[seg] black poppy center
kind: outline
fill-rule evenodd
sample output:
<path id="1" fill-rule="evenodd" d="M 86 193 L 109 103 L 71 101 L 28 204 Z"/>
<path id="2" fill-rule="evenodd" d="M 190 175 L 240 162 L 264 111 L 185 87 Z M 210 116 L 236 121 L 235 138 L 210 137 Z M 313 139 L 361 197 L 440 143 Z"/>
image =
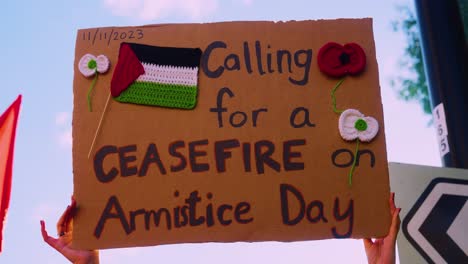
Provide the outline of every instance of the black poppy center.
<path id="1" fill-rule="evenodd" d="M 350 63 L 350 57 L 347 53 L 343 52 L 339 57 L 339 59 L 342 65 L 345 65 Z"/>

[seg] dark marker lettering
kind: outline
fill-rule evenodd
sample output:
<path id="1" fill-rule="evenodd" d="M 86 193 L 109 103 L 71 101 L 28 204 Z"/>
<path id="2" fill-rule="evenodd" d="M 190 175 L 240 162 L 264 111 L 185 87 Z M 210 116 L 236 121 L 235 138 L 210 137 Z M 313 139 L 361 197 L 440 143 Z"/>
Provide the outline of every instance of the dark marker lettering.
<path id="1" fill-rule="evenodd" d="M 179 228 L 181 227 L 180 218 L 180 208 L 181 210 L 180 206 L 178 206 L 173 209 L 174 213 L 174 226 L 175 228 Z"/>
<path id="2" fill-rule="evenodd" d="M 251 170 L 251 147 L 250 143 L 243 143 L 243 160 L 244 168 L 246 172 L 250 172 Z"/>
<path id="3" fill-rule="evenodd" d="M 280 194 L 281 206 L 282 220 L 284 224 L 289 225 L 295 225 L 299 223 L 303 219 L 305 212 L 305 203 L 304 199 L 302 195 L 296 188 L 291 185 L 287 184 L 280 184 Z M 299 211 L 297 215 L 292 219 L 289 210 L 289 206 L 288 193 L 291 193 L 296 199 L 299 204 Z"/>
<path id="4" fill-rule="evenodd" d="M 240 69 L 240 64 L 239 57 L 235 54 L 229 54 L 225 59 L 224 63 L 224 67 L 228 70 L 233 71 L 231 70 L 235 70 L 239 71 Z M 232 61 L 232 65 L 229 65 L 229 62 Z"/>
<path id="5" fill-rule="evenodd" d="M 326 223 L 329 221 L 325 218 L 324 211 L 324 206 L 322 202 L 317 200 L 312 202 L 307 206 L 307 213 L 306 215 L 308 220 L 312 223 L 316 223 L 320 221 L 321 220 Z M 312 212 L 315 207 L 316 209 L 317 207 L 318 211 L 317 215 L 313 217 L 312 214 Z"/>
<path id="6" fill-rule="evenodd" d="M 218 172 L 225 172 L 226 170 L 226 159 L 231 157 L 232 155 L 230 151 L 226 151 L 226 149 L 230 149 L 232 148 L 239 147 L 240 145 L 239 141 L 236 139 L 232 139 L 228 140 L 220 141 L 215 142 L 215 147 L 216 167 Z"/>
<path id="7" fill-rule="evenodd" d="M 209 111 L 217 113 L 218 117 L 218 126 L 219 128 L 223 127 L 223 123 L 222 114 L 223 112 L 227 112 L 227 108 L 222 107 L 222 99 L 224 94 L 227 94 L 230 98 L 234 97 L 234 94 L 229 88 L 225 87 L 218 91 L 217 97 L 217 101 L 216 103 L 217 107 L 215 108 L 210 108 Z"/>
<path id="8" fill-rule="evenodd" d="M 267 112 L 267 109 L 265 108 L 259 108 L 261 109 L 254 110 L 252 111 L 253 127 L 256 127 L 257 125 L 258 116 L 260 112 Z"/>
<path id="9" fill-rule="evenodd" d="M 302 80 L 298 80 L 292 79 L 290 76 L 289 80 L 291 83 L 302 86 L 307 84 L 309 76 L 312 59 L 312 51 L 313 50 L 310 49 L 306 50 L 300 50 L 296 51 L 295 56 L 294 54 L 295 65 L 301 68 L 304 68 L 304 75 Z M 300 55 L 303 55 L 301 54 L 306 54 L 305 62 L 300 62 Z"/>
<path id="10" fill-rule="evenodd" d="M 250 51 L 249 47 L 248 42 L 244 42 L 243 44 L 244 48 L 244 58 L 247 72 L 250 74 L 253 72 L 252 69 L 250 58 Z"/>
<path id="11" fill-rule="evenodd" d="M 214 225 L 213 208 L 213 206 L 210 202 L 206 208 L 206 218 L 207 226 L 209 227 Z M 207 193 L 207 196 L 208 200 L 211 200 L 213 196 L 213 194 L 211 193 Z"/>
<path id="12" fill-rule="evenodd" d="M 301 152 L 294 152 L 290 149 L 294 146 L 300 146 L 305 145 L 306 142 L 305 139 L 296 139 L 298 140 L 293 140 L 285 141 L 283 144 L 283 162 L 285 171 L 305 170 L 304 169 L 304 163 L 302 162 L 291 162 L 291 158 L 298 158 L 302 157 L 302 156 Z"/>
<path id="13" fill-rule="evenodd" d="M 233 207 L 231 205 L 223 204 L 218 208 L 217 213 L 218 219 L 221 225 L 225 225 L 223 226 L 230 225 L 232 222 L 232 220 L 226 220 L 224 217 L 224 213 L 227 209 L 228 210 L 232 211 Z"/>
<path id="14" fill-rule="evenodd" d="M 354 152 L 348 149 L 338 149 L 332 153 L 331 158 L 333 165 L 337 167 L 342 168 L 350 167 L 352 164 L 354 160 Z M 358 151 L 356 163 L 357 168 L 360 164 L 360 160 L 361 156 L 366 154 L 369 156 L 370 162 L 370 166 L 372 169 L 375 165 L 375 155 L 372 151 L 367 149 L 363 149 Z M 339 158 L 342 157 L 345 156 L 345 158 Z"/>
<path id="15" fill-rule="evenodd" d="M 278 162 L 271 158 L 271 156 L 273 153 L 275 149 L 273 142 L 266 140 L 262 140 L 255 143 L 255 152 L 257 169 L 257 173 L 259 174 L 263 174 L 264 172 L 264 164 L 268 165 L 271 168 L 278 172 L 280 171 L 280 165 Z M 265 151 L 261 151 L 263 147 L 267 147 Z"/>
<path id="16" fill-rule="evenodd" d="M 129 163 L 137 161 L 136 160 L 136 156 L 132 155 L 128 156 L 126 154 L 130 152 L 136 152 L 138 146 L 134 145 L 130 145 L 128 146 L 120 147 L 119 150 L 120 170 L 121 176 L 124 177 L 132 176 L 137 175 L 138 171 L 138 167 L 134 166 L 129 167 Z"/>
<path id="17" fill-rule="evenodd" d="M 360 162 L 361 155 L 368 154 L 370 159 L 370 166 L 372 169 L 375 165 L 375 157 L 374 153 L 371 150 L 365 149 L 361 150 L 359 150 L 357 156 L 356 166 L 359 166 L 359 162 Z"/>
<path id="18" fill-rule="evenodd" d="M 180 148 L 185 148 L 185 142 L 183 141 L 176 141 L 169 145 L 169 153 L 170 155 L 179 159 L 179 161 L 178 165 L 171 165 L 171 172 L 175 172 L 180 171 L 186 168 L 187 164 L 187 161 L 184 155 L 177 151 Z"/>
<path id="19" fill-rule="evenodd" d="M 150 143 L 152 144 L 149 144 L 144 158 L 142 164 L 140 168 L 139 176 L 146 176 L 148 168 L 151 163 L 155 163 L 158 167 L 161 174 L 164 175 L 166 174 L 166 170 L 163 165 L 158 152 L 155 143 Z"/>
<path id="20" fill-rule="evenodd" d="M 241 127 L 246 123 L 247 119 L 247 114 L 241 111 L 237 111 L 231 114 L 229 119 L 231 126 L 236 127 L 236 128 Z M 238 123 L 235 123 L 234 120 L 237 114 L 238 117 L 240 114 L 240 119 Z"/>
<path id="21" fill-rule="evenodd" d="M 331 157 L 333 165 L 340 168 L 345 168 L 351 166 L 353 162 L 354 155 L 351 150 L 345 149 L 339 149 L 333 152 Z M 343 153 L 348 153 L 349 155 L 349 157 L 348 162 L 344 163 L 339 163 L 337 159 Z"/>
<path id="22" fill-rule="evenodd" d="M 260 75 L 264 75 L 265 73 L 265 71 L 263 69 L 262 57 L 261 50 L 261 46 L 260 41 L 255 41 L 255 48 L 256 52 L 257 64 L 258 70 Z"/>
<path id="23" fill-rule="evenodd" d="M 305 126 L 311 127 L 315 127 L 315 124 L 310 121 L 309 112 L 309 111 L 307 108 L 303 107 L 296 107 L 292 112 L 290 116 L 290 125 L 295 128 L 301 128 Z M 304 116 L 302 122 L 296 123 L 296 117 L 300 112 L 304 112 Z"/>
<path id="24" fill-rule="evenodd" d="M 108 145 L 103 147 L 95 154 L 94 161 L 94 168 L 95 174 L 98 180 L 103 183 L 109 182 L 111 181 L 118 175 L 119 171 L 114 167 L 112 167 L 110 171 L 107 173 L 105 172 L 103 167 L 104 159 L 107 155 L 114 153 L 118 153 L 118 149 L 116 146 L 112 146 Z"/>
<path id="25" fill-rule="evenodd" d="M 145 229 L 149 231 L 151 216 L 153 220 L 154 225 L 158 227 L 160 224 L 162 214 L 164 213 L 166 217 L 166 226 L 169 231 L 172 228 L 170 212 L 168 209 L 164 208 L 160 208 L 160 209 L 156 211 L 152 210 L 148 211 L 145 211 Z"/>
<path id="26" fill-rule="evenodd" d="M 142 30 L 141 29 L 137 29 L 138 35 L 138 39 L 142 39 L 144 36 L 144 34 Z"/>
<path id="27" fill-rule="evenodd" d="M 347 232 L 343 234 L 339 234 L 336 227 L 332 227 L 332 233 L 335 238 L 347 238 L 351 237 L 353 229 L 354 215 L 354 201 L 351 199 L 349 202 L 347 210 L 342 214 L 340 214 L 340 209 L 339 200 L 340 199 L 336 198 L 334 204 L 334 215 L 335 219 L 341 222 L 349 218 L 349 223 Z"/>
<path id="28" fill-rule="evenodd" d="M 205 222 L 205 218 L 204 216 L 196 217 L 196 204 L 201 201 L 201 199 L 198 194 L 198 191 L 193 191 L 190 195 L 188 199 L 185 200 L 189 207 L 189 222 L 191 226 L 197 226 L 202 224 Z"/>
<path id="29" fill-rule="evenodd" d="M 287 50 L 278 50 L 277 53 L 277 61 L 278 71 L 279 73 L 283 73 L 283 58 L 285 54 L 287 58 L 287 64 L 289 73 L 292 73 L 292 67 L 291 69 L 292 60 L 291 53 Z"/>
<path id="30" fill-rule="evenodd" d="M 182 206 L 181 211 L 182 219 L 183 219 L 180 224 L 182 226 L 186 226 L 188 223 L 189 219 L 188 215 L 189 207 L 187 206 Z"/>
<path id="31" fill-rule="evenodd" d="M 136 222 L 135 218 L 139 215 L 144 215 L 146 211 L 144 210 L 146 209 L 137 209 L 139 210 L 131 211 L 130 212 L 130 227 L 132 231 L 132 232 L 136 230 Z M 146 230 L 149 230 L 149 225 L 147 229 L 146 227 Z"/>
<path id="32" fill-rule="evenodd" d="M 269 73 L 274 73 L 274 69 L 272 67 L 272 55 L 269 51 L 267 54 L 267 68 Z M 270 47 L 270 45 L 268 45 L 268 50 Z"/>
<path id="33" fill-rule="evenodd" d="M 205 50 L 202 55 L 201 62 L 201 67 L 206 76 L 210 78 L 218 78 L 224 72 L 224 68 L 220 65 L 216 70 L 212 71 L 210 70 L 208 65 L 209 63 L 209 59 L 214 49 L 221 48 L 226 49 L 227 47 L 226 43 L 225 43 L 221 41 L 215 41 L 208 45 L 208 46 Z"/>
<path id="34" fill-rule="evenodd" d="M 238 223 L 245 224 L 249 223 L 253 221 L 253 219 L 252 217 L 244 219 L 242 219 L 242 215 L 247 214 L 250 210 L 250 204 L 246 202 L 240 202 L 236 207 L 234 213 L 234 217 Z"/>
<path id="35" fill-rule="evenodd" d="M 207 145 L 208 144 L 208 140 L 200 140 L 198 141 L 194 141 L 189 143 L 189 155 L 190 165 L 193 172 L 199 172 L 208 171 L 209 169 L 209 164 L 207 163 L 197 163 L 196 158 L 199 157 L 205 156 L 207 155 L 206 151 L 196 151 L 196 147 L 199 146 Z"/>
<path id="36" fill-rule="evenodd" d="M 108 201 L 104 210 L 100 218 L 96 227 L 95 226 L 94 236 L 99 239 L 102 233 L 107 220 L 110 219 L 116 219 L 120 220 L 122 227 L 127 235 L 131 233 L 133 231 L 132 230 L 126 218 L 123 210 L 116 196 L 111 196 Z M 112 213 L 112 211 L 115 207 L 116 213 Z"/>

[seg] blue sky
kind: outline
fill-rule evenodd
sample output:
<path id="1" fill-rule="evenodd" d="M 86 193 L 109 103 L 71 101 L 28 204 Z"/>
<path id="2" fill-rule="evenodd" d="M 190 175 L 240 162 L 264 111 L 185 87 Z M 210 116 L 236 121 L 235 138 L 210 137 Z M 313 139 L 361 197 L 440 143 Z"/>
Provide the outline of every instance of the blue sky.
<path id="1" fill-rule="evenodd" d="M 424 115 L 416 103 L 406 103 L 397 99 L 395 90 L 390 86 L 390 78 L 402 73 L 398 66 L 398 59 L 403 55 L 404 37 L 391 31 L 391 21 L 399 16 L 395 6 L 403 4 L 413 6 L 413 1 L 337 0 L 318 1 L 314 0 L 297 0 L 281 1 L 259 0 L 108 0 L 55 1 L 16 0 L 3 2 L 0 11 L 1 58 L 0 71 L 0 113 L 20 94 L 24 94 L 17 135 L 12 195 L 9 213 L 5 228 L 4 251 L 0 255 L 0 263 L 65 263 L 65 259 L 45 244 L 40 236 L 39 219 L 45 219 L 50 231 L 54 233 L 56 221 L 69 201 L 72 191 L 71 129 L 73 63 L 76 31 L 81 28 L 165 23 L 206 22 L 240 20 L 296 20 L 350 17 L 373 17 L 384 109 L 388 156 L 390 161 L 439 166 L 440 160 L 433 128 L 428 126 L 429 117 Z M 361 240 L 329 240 L 324 241 L 293 243 L 255 243 L 176 245 L 142 248 L 107 250 L 101 253 L 102 263 L 165 263 L 169 261 L 173 263 L 285 263 L 362 263 L 366 259 Z"/>

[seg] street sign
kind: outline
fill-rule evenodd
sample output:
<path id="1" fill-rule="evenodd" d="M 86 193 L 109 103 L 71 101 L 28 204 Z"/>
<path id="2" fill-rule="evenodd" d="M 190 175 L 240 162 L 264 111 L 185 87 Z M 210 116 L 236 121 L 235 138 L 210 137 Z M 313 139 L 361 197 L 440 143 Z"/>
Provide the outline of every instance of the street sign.
<path id="1" fill-rule="evenodd" d="M 468 229 L 463 223 L 468 223 L 468 180 L 461 180 L 445 178 L 435 178 L 429 185 L 405 218 L 402 224 L 402 230 L 408 240 L 428 262 L 434 261 L 436 263 L 468 263 L 468 237 L 466 236 Z"/>
<path id="2" fill-rule="evenodd" d="M 403 208 L 400 214 L 402 224 L 397 243 L 401 263 L 468 263 L 468 170 L 448 168 L 439 168 L 424 166 L 390 163 L 390 176 L 391 188 L 396 194 L 396 206 Z"/>

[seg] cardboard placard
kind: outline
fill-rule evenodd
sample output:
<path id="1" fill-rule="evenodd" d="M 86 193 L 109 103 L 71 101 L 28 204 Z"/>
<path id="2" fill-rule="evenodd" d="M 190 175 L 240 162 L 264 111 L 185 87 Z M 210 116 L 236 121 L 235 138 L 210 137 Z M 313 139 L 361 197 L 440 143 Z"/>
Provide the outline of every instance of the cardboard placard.
<path id="1" fill-rule="evenodd" d="M 276 22 L 233 22 L 202 24 L 177 24 L 87 29 L 78 31 L 75 58 L 73 132 L 74 193 L 79 209 L 74 224 L 73 246 L 80 248 L 91 249 L 155 245 L 172 243 L 252 241 L 293 241 L 334 238 L 380 237 L 387 234 L 390 221 L 388 201 L 389 187 L 383 116 L 371 19 L 341 19 L 337 20 Z M 197 104 L 193 110 L 186 110 L 121 103 L 111 98 L 104 114 L 105 105 L 110 93 L 110 85 L 122 42 L 137 43 L 162 47 L 199 48 L 203 51 L 199 70 Z M 348 181 L 357 142 L 342 140 L 338 128 L 339 115 L 333 111 L 331 91 L 340 79 L 329 77 L 318 70 L 317 51 L 328 42 L 357 43 L 363 48 L 367 61 L 365 71 L 356 76 L 347 76 L 335 94 L 338 109 L 354 108 L 378 121 L 381 130 L 371 142 L 360 144 L 351 187 Z M 87 109 L 87 93 L 92 81 L 81 74 L 77 65 L 81 57 L 87 53 L 107 56 L 112 64 L 108 73 L 99 75 L 95 89 L 91 94 L 92 112 Z M 89 158 L 87 157 L 102 115 L 102 122 Z"/>

